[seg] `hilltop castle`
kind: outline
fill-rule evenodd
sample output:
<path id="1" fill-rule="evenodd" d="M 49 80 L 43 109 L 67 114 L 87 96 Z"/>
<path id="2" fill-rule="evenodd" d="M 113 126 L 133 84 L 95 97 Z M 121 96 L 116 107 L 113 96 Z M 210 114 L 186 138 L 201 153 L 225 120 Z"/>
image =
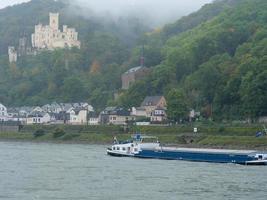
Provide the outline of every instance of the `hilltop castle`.
<path id="1" fill-rule="evenodd" d="M 32 47 L 38 49 L 47 49 L 52 50 L 56 48 L 75 47 L 80 48 L 80 41 L 78 41 L 78 32 L 73 28 L 68 28 L 67 25 L 63 25 L 63 31 L 59 30 L 59 13 L 49 13 L 49 25 L 44 26 L 41 24 L 35 26 L 35 32 L 32 36 Z"/>
<path id="2" fill-rule="evenodd" d="M 19 39 L 19 45 L 17 48 L 13 46 L 8 46 L 9 63 L 17 62 L 17 60 L 20 56 L 29 55 L 36 55 L 38 51 L 44 49 L 53 50 L 57 48 L 70 48 L 75 47 L 80 48 L 80 42 L 78 39 L 78 32 L 73 28 L 68 28 L 67 25 L 63 25 L 63 32 L 59 28 L 59 13 L 49 13 L 49 25 L 44 26 L 41 24 L 35 26 L 35 31 L 31 37 L 31 41 L 32 45 L 28 44 L 26 36 Z"/>

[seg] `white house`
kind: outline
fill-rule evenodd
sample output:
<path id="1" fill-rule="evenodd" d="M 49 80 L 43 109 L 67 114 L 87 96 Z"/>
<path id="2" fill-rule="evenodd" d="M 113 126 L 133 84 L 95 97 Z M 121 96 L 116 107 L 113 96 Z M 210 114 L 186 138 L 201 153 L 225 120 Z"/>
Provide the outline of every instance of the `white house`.
<path id="1" fill-rule="evenodd" d="M 135 116 L 131 116 L 129 111 L 122 108 L 116 107 L 106 107 L 105 110 L 100 113 L 100 123 L 103 124 L 109 124 L 120 125 L 124 125 L 128 123 L 128 122 L 135 121 Z"/>
<path id="2" fill-rule="evenodd" d="M 27 124 L 45 124 L 55 120 L 49 113 L 39 112 L 32 112 L 31 114 L 27 116 Z"/>
<path id="3" fill-rule="evenodd" d="M 0 121 L 7 121 L 8 116 L 7 112 L 7 108 L 2 104 L 0 102 Z"/>
<path id="4" fill-rule="evenodd" d="M 152 112 L 150 117 L 150 121 L 153 123 L 159 123 L 163 122 L 167 120 L 167 116 L 166 111 L 164 108 L 157 108 L 153 111 Z"/>
<path id="5" fill-rule="evenodd" d="M 147 113 L 145 108 L 139 107 L 132 107 L 132 111 L 131 114 L 132 116 L 143 117 L 147 117 Z"/>
<path id="6" fill-rule="evenodd" d="M 11 107 L 9 108 L 7 108 L 7 113 L 8 117 L 7 121 L 20 122 L 22 124 L 26 124 L 26 115 L 23 114 L 23 115 L 20 114 L 20 110 L 19 108 Z"/>
<path id="7" fill-rule="evenodd" d="M 87 119 L 88 111 L 86 109 L 80 108 L 82 109 L 73 109 L 69 112 L 70 116 L 70 118 L 69 123 L 73 125 L 80 125 L 87 124 Z"/>
<path id="8" fill-rule="evenodd" d="M 88 121 L 88 124 L 91 125 L 99 125 L 100 121 L 99 123 L 99 118 L 97 117 L 90 117 Z"/>
<path id="9" fill-rule="evenodd" d="M 115 114 L 113 115 L 109 115 L 109 124 L 120 125 L 126 125 L 127 123 L 127 122 L 131 121 L 135 121 L 135 117 L 134 116 L 124 115 Z"/>

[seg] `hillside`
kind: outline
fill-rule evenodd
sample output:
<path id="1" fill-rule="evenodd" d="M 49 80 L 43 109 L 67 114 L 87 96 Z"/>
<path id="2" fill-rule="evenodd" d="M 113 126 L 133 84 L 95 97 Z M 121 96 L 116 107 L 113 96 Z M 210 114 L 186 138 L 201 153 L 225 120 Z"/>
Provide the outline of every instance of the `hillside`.
<path id="1" fill-rule="evenodd" d="M 255 0 L 251 1 L 247 0 L 235 0 L 231 1 L 218 1 L 211 5 L 205 7 L 187 18 L 191 23 L 194 17 L 200 16 L 196 23 L 189 28 L 181 28 L 184 30 L 179 30 L 180 25 L 185 23 L 186 18 L 179 20 L 174 24 L 168 25 L 160 31 L 151 34 L 145 37 L 147 43 L 146 50 L 154 49 L 158 49 L 156 58 L 161 57 L 161 59 L 156 61 L 156 66 L 154 66 L 152 75 L 145 80 L 137 83 L 128 91 L 122 94 L 119 103 L 125 106 L 131 106 L 136 104 L 147 95 L 164 94 L 171 103 L 174 98 L 178 100 L 172 104 L 187 106 L 188 110 L 191 108 L 201 111 L 207 117 L 222 119 L 238 119 L 255 118 L 267 115 L 267 96 L 266 65 L 267 65 L 266 58 L 267 53 L 266 49 L 267 35 L 266 23 L 267 15 L 267 2 L 264 0 Z M 215 15 L 206 14 L 210 17 L 203 18 L 203 9 L 215 6 L 224 7 Z M 186 112 L 181 112 L 174 109 L 169 111 L 169 116 L 176 112 L 180 113 L 179 118 L 184 118 Z"/>
<path id="2" fill-rule="evenodd" d="M 94 16 L 86 17 L 79 15 L 79 7 L 71 8 L 67 1 L 41 0 L 33 0 L 33 1 L 10 7 L 0 10 L 0 78 L 1 82 L 0 87 L 0 102 L 9 105 L 37 105 L 54 101 L 89 101 L 97 107 L 104 107 L 109 99 L 112 99 L 113 94 L 120 86 L 120 74 L 125 70 L 123 65 L 130 53 L 131 47 L 142 33 L 149 30 L 146 26 L 130 16 L 120 21 L 120 24 L 108 19 L 104 20 Z M 34 56 L 21 57 L 17 63 L 9 64 L 7 58 L 7 49 L 9 45 L 17 46 L 20 37 L 26 36 L 29 44 L 31 34 L 34 30 L 34 25 L 41 23 L 48 24 L 48 16 L 49 12 L 60 12 L 60 27 L 65 24 L 76 29 L 79 33 L 79 39 L 81 42 L 81 49 L 63 50 L 58 50 L 54 52 L 44 52 Z M 131 24 L 127 25 L 130 20 Z"/>
<path id="3" fill-rule="evenodd" d="M 0 102 L 9 105 L 36 105 L 54 101 L 87 101 L 100 109 L 108 105 L 118 105 L 126 107 L 139 106 L 145 96 L 162 94 L 168 98 L 168 114 L 172 120 L 178 121 L 185 118 L 190 109 L 201 111 L 203 117 L 217 119 L 253 119 L 267 115 L 267 62 L 266 58 L 267 52 L 267 2 L 263 0 L 218 0 L 211 4 L 203 6 L 200 10 L 173 23 L 151 32 L 145 25 L 133 20 L 127 26 L 128 30 L 123 29 L 127 23 L 115 24 L 109 21 L 93 18 L 84 18 L 74 13 L 70 16 L 67 4 L 60 1 L 46 0 L 33 0 L 32 2 L 0 10 L 0 25 L 1 29 L 0 48 L 0 96 Z M 22 33 L 28 35 L 33 31 L 33 26 L 39 22 L 46 23 L 48 19 L 47 14 L 52 11 L 60 12 L 62 23 L 75 27 L 79 32 L 82 43 L 82 49 L 60 50 L 52 52 L 44 52 L 35 56 L 22 57 L 16 64 L 9 64 L 6 55 L 6 47 L 11 44 L 15 45 Z M 123 72 L 130 68 L 138 65 L 141 44 L 145 44 L 145 64 L 152 69 L 152 73 L 145 79 L 136 83 L 127 91 L 120 90 L 121 86 L 120 77 Z M 119 92 L 119 100 L 113 101 L 114 92 Z M 132 34 L 127 38 L 130 29 Z M 11 23 L 5 23 L 9 19 Z"/>

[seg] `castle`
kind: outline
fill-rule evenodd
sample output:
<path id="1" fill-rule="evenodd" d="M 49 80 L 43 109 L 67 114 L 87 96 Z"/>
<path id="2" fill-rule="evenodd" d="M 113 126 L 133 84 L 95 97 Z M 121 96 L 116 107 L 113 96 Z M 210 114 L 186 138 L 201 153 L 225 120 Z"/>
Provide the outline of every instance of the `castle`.
<path id="1" fill-rule="evenodd" d="M 49 13 L 49 25 L 44 26 L 41 24 L 35 26 L 35 31 L 31 37 L 32 48 L 27 42 L 27 38 L 23 37 L 19 39 L 19 45 L 17 49 L 13 46 L 8 46 L 9 63 L 17 62 L 17 60 L 20 56 L 29 55 L 36 55 L 39 50 L 45 49 L 49 50 L 53 50 L 57 48 L 70 48 L 75 47 L 80 48 L 80 42 L 78 39 L 78 32 L 73 28 L 68 28 L 67 25 L 63 25 L 63 32 L 59 28 L 59 13 Z"/>
<path id="2" fill-rule="evenodd" d="M 63 31 L 59 30 L 59 13 L 49 13 L 49 25 L 44 26 L 41 24 L 35 26 L 35 32 L 32 36 L 32 47 L 38 49 L 45 49 L 52 50 L 56 48 L 75 47 L 80 48 L 80 42 L 78 39 L 78 32 L 73 28 L 68 28 L 67 25 L 63 25 Z"/>

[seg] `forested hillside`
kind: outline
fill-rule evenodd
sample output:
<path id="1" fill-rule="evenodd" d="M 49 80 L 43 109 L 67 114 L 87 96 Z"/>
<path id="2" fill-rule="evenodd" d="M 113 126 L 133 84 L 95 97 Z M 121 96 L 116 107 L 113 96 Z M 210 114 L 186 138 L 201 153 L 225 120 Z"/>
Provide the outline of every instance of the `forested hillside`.
<path id="1" fill-rule="evenodd" d="M 149 30 L 146 25 L 132 19 L 127 32 L 122 28 L 127 22 L 118 25 L 107 21 L 103 23 L 96 18 L 84 18 L 75 14 L 71 15 L 67 10 L 66 4 L 59 1 L 55 2 L 51 0 L 35 0 L 29 3 L 0 10 L 0 55 L 0 102 L 10 105 L 34 105 L 55 101 L 88 101 L 100 109 L 107 105 L 118 105 L 126 107 L 139 106 L 144 97 L 148 95 L 163 95 L 167 97 L 168 105 L 168 115 L 175 120 L 186 117 L 190 108 L 201 112 L 206 118 L 221 119 L 240 119 L 255 118 L 267 115 L 267 0 L 218 0 L 211 4 L 205 6 L 197 12 L 182 18 L 174 23 L 153 31 Z M 27 56 L 22 58 L 15 64 L 9 64 L 6 56 L 7 46 L 11 44 L 15 45 L 22 33 L 30 34 L 33 30 L 34 25 L 39 22 L 48 23 L 48 13 L 52 11 L 60 11 L 62 23 L 75 27 L 79 31 L 82 49 L 60 50 L 52 52 L 44 52 L 35 56 Z M 129 68 L 139 65 L 140 47 L 144 44 L 145 49 L 145 64 L 152 69 L 152 73 L 145 79 L 137 82 L 127 91 L 120 90 L 121 86 L 120 75 Z M 114 92 L 119 93 L 119 99 L 114 100 Z M 132 30 L 129 39 L 126 33 Z M 6 23 L 9 18 L 10 22 Z"/>
<path id="2" fill-rule="evenodd" d="M 174 112 L 179 113 L 180 117 L 185 117 L 185 110 L 192 108 L 201 111 L 207 117 L 230 119 L 251 118 L 267 115 L 267 83 L 266 79 L 267 67 L 267 62 L 266 58 L 267 52 L 266 46 L 267 42 L 267 1 L 263 0 L 233 0 L 231 1 L 218 1 L 187 17 L 189 22 L 194 22 L 189 29 L 182 24 L 186 24 L 186 18 L 179 20 L 174 24 L 168 25 L 161 30 L 144 37 L 147 52 L 158 50 L 154 53 L 155 57 L 148 57 L 148 61 L 155 64 L 152 75 L 145 80 L 137 83 L 128 91 L 123 94 L 120 99 L 120 104 L 127 106 L 135 105 L 138 102 L 146 95 L 164 94 L 174 106 L 169 110 L 169 116 Z M 208 8 L 212 10 L 218 10 L 212 15 Z M 166 35 L 170 36 L 166 41 Z M 169 103 L 169 108 L 171 108 L 172 104 Z M 195 16 L 198 20 L 193 20 Z M 177 101 L 173 102 L 175 97 Z M 183 110 L 186 105 L 187 109 Z M 161 60 L 157 60 L 160 56 Z"/>
<path id="3" fill-rule="evenodd" d="M 41 0 L 34 0 L 30 2 L 10 7 L 0 10 L 0 102 L 9 105 L 38 105 L 54 101 L 66 102 L 83 101 L 89 101 L 97 107 L 104 107 L 108 101 L 113 99 L 113 95 L 116 90 L 120 88 L 120 75 L 128 68 L 124 65 L 127 61 L 131 51 L 131 46 L 135 44 L 140 35 L 149 30 L 146 26 L 133 17 L 121 19 L 118 23 L 109 19 L 102 20 L 96 16 L 86 17 L 79 15 L 79 7 L 71 8 L 67 1 Z M 9 45 L 17 46 L 20 37 L 26 36 L 29 42 L 35 25 L 40 23 L 45 24 L 49 24 L 49 12 L 60 12 L 60 28 L 64 24 L 76 28 L 79 34 L 79 39 L 81 42 L 81 49 L 63 50 L 57 50 L 53 52 L 43 52 L 35 56 L 30 56 L 20 57 L 17 63 L 8 64 L 7 50 Z"/>

